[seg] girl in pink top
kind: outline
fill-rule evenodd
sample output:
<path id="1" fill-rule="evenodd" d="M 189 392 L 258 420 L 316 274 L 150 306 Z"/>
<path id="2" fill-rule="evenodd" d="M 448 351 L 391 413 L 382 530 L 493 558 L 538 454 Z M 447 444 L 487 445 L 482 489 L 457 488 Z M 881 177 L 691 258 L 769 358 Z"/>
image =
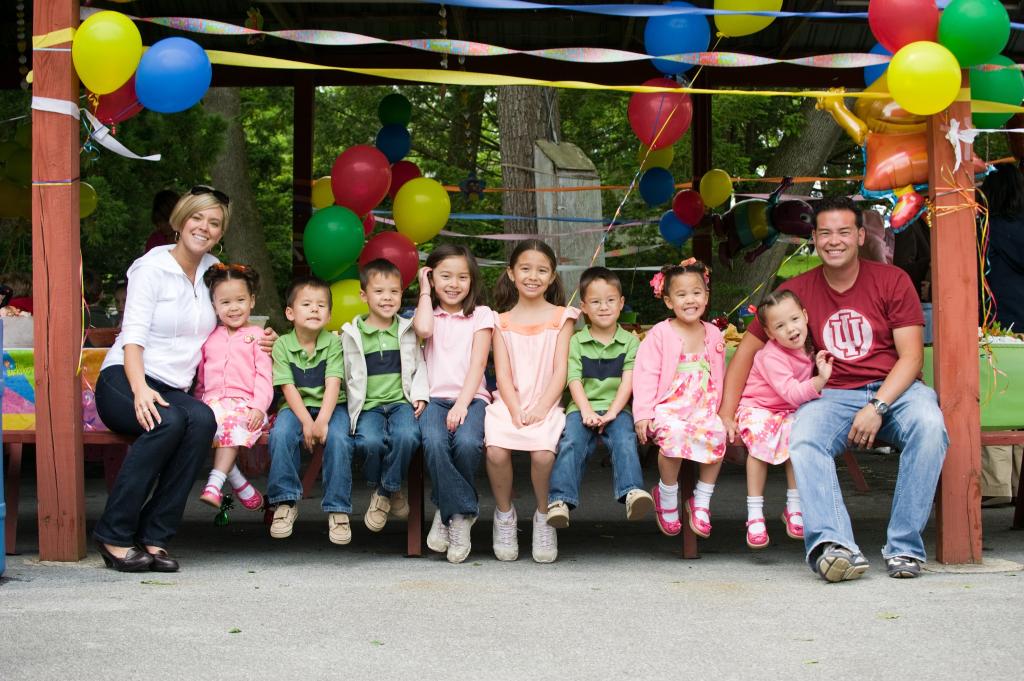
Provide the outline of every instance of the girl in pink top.
<path id="1" fill-rule="evenodd" d="M 733 427 L 728 428 L 730 443 L 738 433 L 748 452 L 746 465 L 748 517 L 746 535 L 747 545 L 753 549 L 765 548 L 769 542 L 763 511 L 763 495 L 769 464 L 784 464 L 787 480 L 787 504 L 782 516 L 788 536 L 794 539 L 803 539 L 803 524 L 798 491 L 788 449 L 789 436 L 794 412 L 803 403 L 818 398 L 832 371 L 832 359 L 824 350 L 813 356 L 808 336 L 807 313 L 793 291 L 781 290 L 768 295 L 757 309 L 756 316 L 770 339 L 756 355 L 737 409 Z M 818 375 L 811 378 L 816 363 Z"/>
<path id="2" fill-rule="evenodd" d="M 515 560 L 518 556 L 517 517 L 512 501 L 513 472 L 511 458 L 512 450 L 528 451 L 531 457 L 531 475 L 537 506 L 533 516 L 532 555 L 536 562 L 553 562 L 557 556 L 557 540 L 554 528 L 547 524 L 547 503 L 550 477 L 557 447 L 565 422 L 565 414 L 559 402 L 566 384 L 569 344 L 579 309 L 565 306 L 565 293 L 556 269 L 556 257 L 550 246 L 540 240 L 530 239 L 521 242 L 512 252 L 509 266 L 496 285 L 495 300 L 497 309 L 503 312 L 496 319 L 497 333 L 493 334 L 494 361 L 498 388 L 494 401 L 486 410 L 485 425 L 487 469 L 496 503 L 492 537 L 495 556 L 500 560 Z"/>
<path id="3" fill-rule="evenodd" d="M 431 399 L 419 419 L 426 465 L 432 480 L 432 499 L 437 508 L 427 540 L 429 549 L 445 553 L 450 563 L 462 563 L 471 550 L 470 529 L 479 513 L 478 497 L 474 481 L 484 447 L 484 412 L 491 399 L 483 378 L 490 348 L 494 317 L 489 307 L 478 304 L 483 292 L 480 270 L 474 257 L 465 246 L 439 245 L 431 252 L 419 273 L 420 299 L 412 324 L 417 334 L 423 341 Z"/>
<path id="4" fill-rule="evenodd" d="M 678 490 L 678 477 L 683 458 L 700 463 L 699 482 L 685 506 L 690 526 L 698 536 L 709 537 L 711 530 L 709 505 L 726 447 L 726 429 L 717 414 L 724 377 L 724 339 L 718 328 L 701 320 L 708 302 L 710 270 L 702 263 L 691 258 L 677 265 L 665 267 L 651 282 L 654 292 L 676 316 L 662 322 L 648 331 L 638 350 L 633 375 L 633 406 L 636 432 L 641 445 L 651 441 L 659 446 L 659 484 L 652 490 L 658 527 L 665 535 L 674 536 L 681 531 Z"/>
<path id="5" fill-rule="evenodd" d="M 259 438 L 273 397 L 271 356 L 260 348 L 257 340 L 263 336 L 263 329 L 249 324 L 249 318 L 254 306 L 260 278 L 255 271 L 245 265 L 225 265 L 218 263 L 209 268 L 203 278 L 210 292 L 215 311 L 221 323 L 208 338 L 203 346 L 195 394 L 213 410 L 218 426 L 214 441 L 214 466 L 199 500 L 218 508 L 222 505 L 222 485 L 228 479 L 241 504 L 249 510 L 257 510 L 263 506 L 263 497 L 246 479 L 235 464 L 238 447 L 252 447 Z"/>

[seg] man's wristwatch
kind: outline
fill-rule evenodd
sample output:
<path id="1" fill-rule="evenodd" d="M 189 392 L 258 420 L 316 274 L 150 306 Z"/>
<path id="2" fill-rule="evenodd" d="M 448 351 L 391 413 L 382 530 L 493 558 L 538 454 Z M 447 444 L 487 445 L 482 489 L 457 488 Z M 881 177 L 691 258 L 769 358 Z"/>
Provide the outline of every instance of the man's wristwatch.
<path id="1" fill-rule="evenodd" d="M 876 398 L 869 400 L 869 404 L 874 407 L 876 413 L 880 416 L 884 416 L 890 411 L 890 406 L 885 402 Z"/>

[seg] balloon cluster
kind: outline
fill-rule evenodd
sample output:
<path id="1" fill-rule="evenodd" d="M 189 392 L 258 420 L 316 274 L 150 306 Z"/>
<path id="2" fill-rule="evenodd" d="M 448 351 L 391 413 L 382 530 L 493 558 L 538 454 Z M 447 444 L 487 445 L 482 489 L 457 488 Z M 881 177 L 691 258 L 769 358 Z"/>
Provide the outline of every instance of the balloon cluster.
<path id="1" fill-rule="evenodd" d="M 379 258 L 389 260 L 400 269 L 403 288 L 414 280 L 419 261 L 417 245 L 428 241 L 438 234 L 447 222 L 451 209 L 447 190 L 436 180 L 423 177 L 417 165 L 404 159 L 410 150 L 411 140 L 407 127 L 411 119 L 412 104 L 403 96 L 394 92 L 381 100 L 378 111 L 382 126 L 376 137 L 375 146 L 357 145 L 344 150 L 334 162 L 331 174 L 315 181 L 312 188 L 312 202 L 316 211 L 306 226 L 303 239 L 305 257 L 314 275 L 332 283 L 333 307 L 329 329 L 336 330 L 357 315 L 366 313 L 368 308 L 359 295 L 358 266 Z M 391 199 L 397 232 L 382 232 L 372 236 L 376 221 L 371 213 L 388 195 Z"/>
<path id="2" fill-rule="evenodd" d="M 0 143 L 0 218 L 14 218 L 31 219 L 31 186 L 32 178 L 31 125 L 21 125 L 16 131 L 13 140 Z M 98 203 L 97 191 L 87 182 L 80 182 L 80 218 L 86 218 L 96 210 Z"/>

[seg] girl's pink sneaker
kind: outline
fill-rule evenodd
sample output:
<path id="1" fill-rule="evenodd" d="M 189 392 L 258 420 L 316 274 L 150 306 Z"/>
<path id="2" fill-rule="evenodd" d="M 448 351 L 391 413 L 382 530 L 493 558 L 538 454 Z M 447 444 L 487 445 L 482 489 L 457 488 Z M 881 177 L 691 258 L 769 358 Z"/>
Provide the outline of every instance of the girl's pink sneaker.
<path id="1" fill-rule="evenodd" d="M 710 521 L 706 521 L 697 516 L 697 512 L 703 511 L 710 519 L 710 514 L 709 509 L 701 507 L 694 507 L 694 498 L 691 496 L 686 502 L 685 507 L 688 518 L 689 526 L 696 535 L 702 538 L 707 538 L 711 535 L 712 527 Z"/>
<path id="2" fill-rule="evenodd" d="M 679 509 L 668 509 L 662 507 L 660 492 L 660 488 L 656 485 L 652 490 L 652 496 L 654 500 L 654 505 L 656 513 L 656 522 L 660 531 L 667 536 L 675 536 L 679 534 L 681 530 L 681 524 L 679 520 L 671 521 L 667 521 L 664 517 L 664 513 Z"/>
<path id="3" fill-rule="evenodd" d="M 783 511 L 782 518 L 786 526 L 786 533 L 790 538 L 800 540 L 804 539 L 804 528 L 802 522 L 802 513 L 799 512 L 791 513 L 786 510 Z M 794 522 L 794 518 L 800 518 L 801 523 Z"/>
<path id="4" fill-rule="evenodd" d="M 222 491 L 214 485 L 207 485 L 204 489 L 200 497 L 200 501 L 210 505 L 217 509 L 221 509 L 222 499 Z"/>
<path id="5" fill-rule="evenodd" d="M 247 481 L 245 484 L 237 488 L 233 488 L 237 499 L 246 510 L 256 511 L 262 508 L 264 503 L 264 499 L 262 495 L 259 491 L 252 487 L 251 483 Z M 253 493 L 248 499 L 242 499 L 240 492 L 246 491 L 247 489 L 251 489 Z"/>
<path id="6" fill-rule="evenodd" d="M 747 532 L 746 530 L 746 542 L 749 548 L 754 549 L 762 549 L 768 546 L 769 542 L 769 538 L 765 527 L 761 532 L 755 533 L 750 530 L 751 526 L 760 523 L 764 528 L 765 522 L 763 517 L 746 521 Z"/>

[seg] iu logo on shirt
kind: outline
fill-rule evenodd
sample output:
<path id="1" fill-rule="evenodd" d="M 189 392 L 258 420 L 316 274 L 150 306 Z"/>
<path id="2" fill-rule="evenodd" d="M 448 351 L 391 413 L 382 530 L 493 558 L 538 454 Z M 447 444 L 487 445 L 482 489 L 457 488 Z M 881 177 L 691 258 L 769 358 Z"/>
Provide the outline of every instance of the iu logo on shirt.
<path id="1" fill-rule="evenodd" d="M 840 309 L 829 317 L 824 323 L 822 331 L 823 342 L 827 350 L 838 359 L 845 361 L 855 360 L 865 356 L 871 351 L 873 335 L 869 321 L 858 312 L 850 309 Z"/>

